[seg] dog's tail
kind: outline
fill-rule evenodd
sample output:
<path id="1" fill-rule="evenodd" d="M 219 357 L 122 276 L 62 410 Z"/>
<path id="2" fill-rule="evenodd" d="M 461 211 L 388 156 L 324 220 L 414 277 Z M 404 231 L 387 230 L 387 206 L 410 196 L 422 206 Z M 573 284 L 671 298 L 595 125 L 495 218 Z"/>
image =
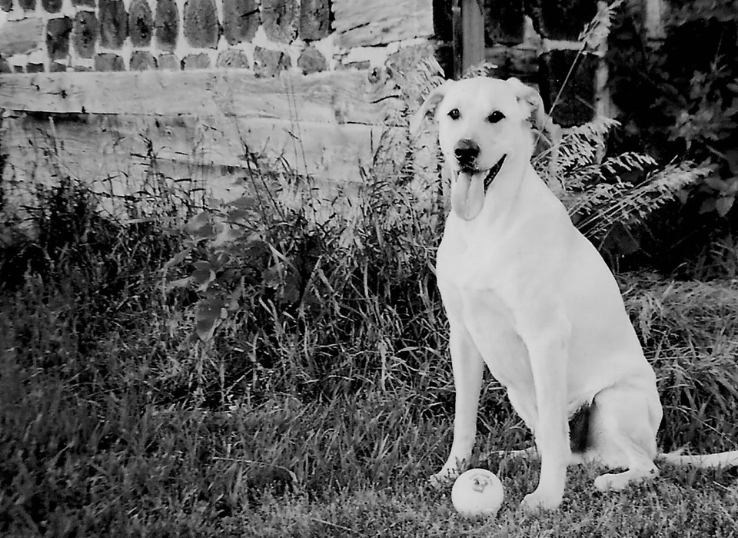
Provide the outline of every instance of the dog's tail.
<path id="1" fill-rule="evenodd" d="M 738 450 L 704 455 L 685 455 L 681 454 L 681 449 L 674 452 L 659 454 L 657 458 L 659 460 L 678 465 L 690 465 L 699 468 L 714 468 L 721 467 L 726 468 L 738 466 Z"/>

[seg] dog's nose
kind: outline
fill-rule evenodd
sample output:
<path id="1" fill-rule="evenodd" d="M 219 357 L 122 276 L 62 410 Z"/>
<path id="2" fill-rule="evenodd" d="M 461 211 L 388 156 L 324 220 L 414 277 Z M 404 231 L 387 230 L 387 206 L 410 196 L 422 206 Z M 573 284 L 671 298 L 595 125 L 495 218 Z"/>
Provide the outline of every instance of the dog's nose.
<path id="1" fill-rule="evenodd" d="M 454 152 L 458 164 L 462 166 L 471 167 L 475 162 L 481 150 L 475 141 L 468 139 L 461 139 L 456 145 Z"/>

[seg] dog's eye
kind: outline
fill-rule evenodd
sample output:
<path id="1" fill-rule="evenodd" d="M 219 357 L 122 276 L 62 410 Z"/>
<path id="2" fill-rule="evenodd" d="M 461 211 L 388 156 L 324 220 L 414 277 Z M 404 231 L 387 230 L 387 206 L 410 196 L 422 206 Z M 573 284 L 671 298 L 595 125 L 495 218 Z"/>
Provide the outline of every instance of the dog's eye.
<path id="1" fill-rule="evenodd" d="M 500 121 L 505 118 L 505 116 L 502 112 L 498 111 L 494 111 L 487 117 L 487 121 L 494 124 L 499 122 Z"/>
<path id="2" fill-rule="evenodd" d="M 453 120 L 456 120 L 460 118 L 460 111 L 457 109 L 455 108 L 448 112 L 448 116 Z"/>

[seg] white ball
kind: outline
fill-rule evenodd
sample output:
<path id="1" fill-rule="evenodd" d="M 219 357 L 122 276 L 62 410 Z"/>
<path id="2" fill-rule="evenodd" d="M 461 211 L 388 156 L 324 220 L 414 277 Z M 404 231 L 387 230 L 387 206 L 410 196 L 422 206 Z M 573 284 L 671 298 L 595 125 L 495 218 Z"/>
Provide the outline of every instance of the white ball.
<path id="1" fill-rule="evenodd" d="M 494 516 L 500 508 L 504 498 L 503 487 L 498 477 L 490 471 L 483 469 L 471 469 L 458 476 L 452 488 L 451 497 L 454 508 L 464 517 L 487 516 Z"/>

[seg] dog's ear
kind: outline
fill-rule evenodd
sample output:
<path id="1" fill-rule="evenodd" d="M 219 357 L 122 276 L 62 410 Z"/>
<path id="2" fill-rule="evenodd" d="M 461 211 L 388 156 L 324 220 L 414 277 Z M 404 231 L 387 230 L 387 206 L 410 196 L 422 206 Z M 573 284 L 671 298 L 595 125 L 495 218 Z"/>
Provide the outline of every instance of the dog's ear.
<path id="1" fill-rule="evenodd" d="M 512 86 L 517 97 L 518 101 L 521 105 L 525 109 L 533 128 L 539 131 L 543 129 L 546 122 L 547 117 L 545 113 L 542 99 L 540 95 L 536 90 L 520 81 L 518 78 L 510 78 L 505 81 Z"/>
<path id="2" fill-rule="evenodd" d="M 434 114 L 437 106 L 444 98 L 455 81 L 449 80 L 437 87 L 430 93 L 421 106 L 411 119 L 410 126 L 410 132 L 414 134 L 418 132 L 422 123 L 429 114 Z"/>

